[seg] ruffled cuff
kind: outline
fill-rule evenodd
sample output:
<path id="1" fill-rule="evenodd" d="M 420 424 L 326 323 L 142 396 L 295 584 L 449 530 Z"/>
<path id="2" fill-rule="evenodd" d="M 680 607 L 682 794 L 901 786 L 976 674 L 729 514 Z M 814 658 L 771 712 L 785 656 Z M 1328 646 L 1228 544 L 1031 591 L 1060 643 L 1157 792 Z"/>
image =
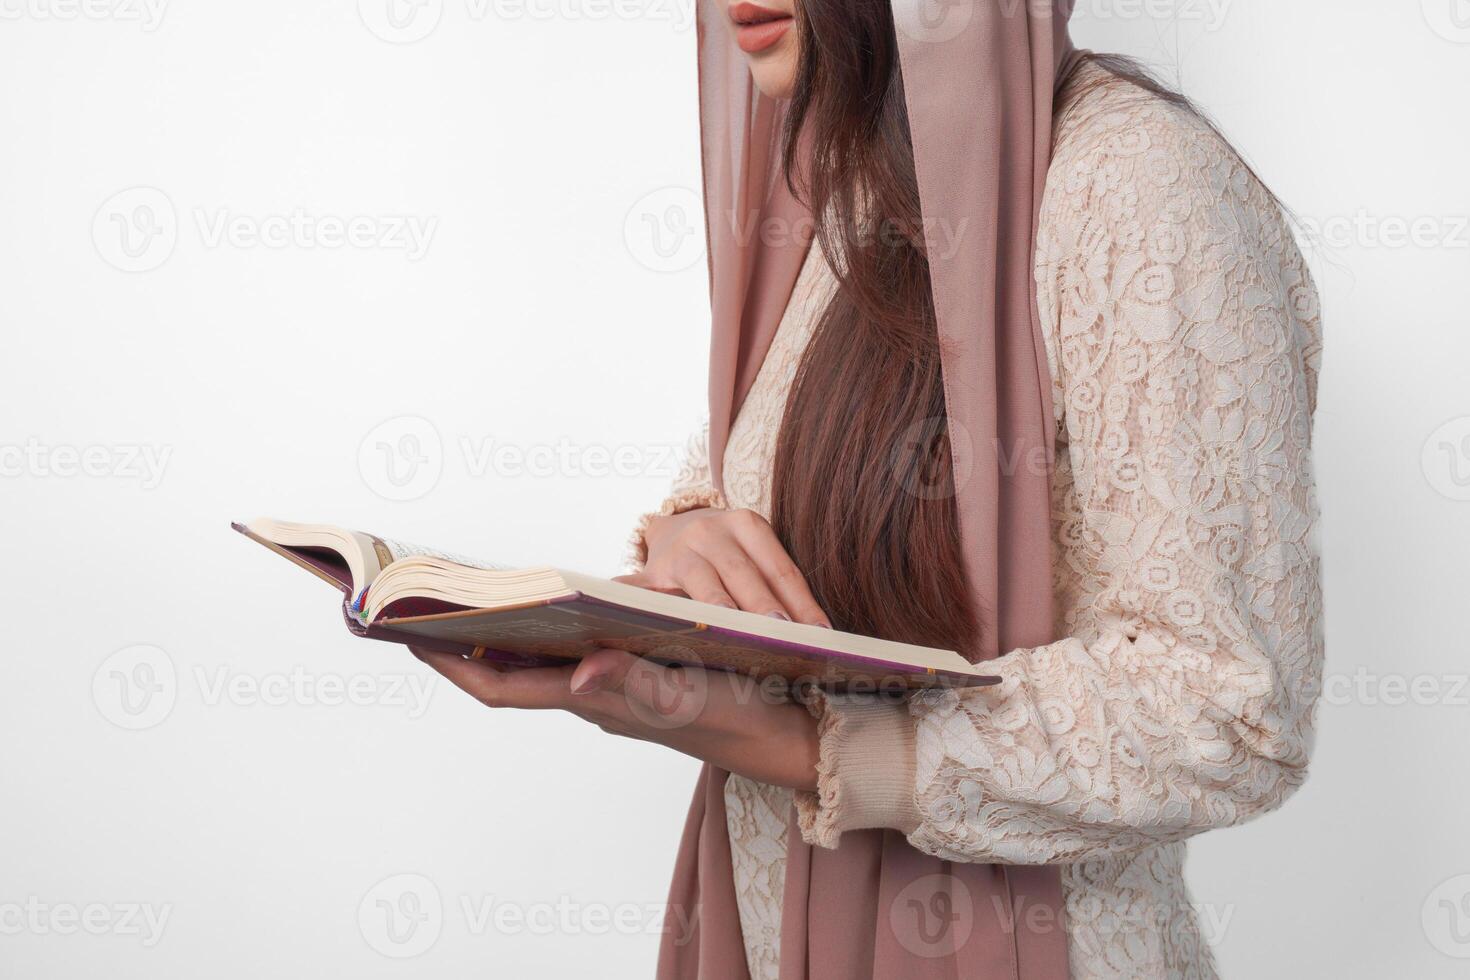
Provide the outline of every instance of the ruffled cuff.
<path id="1" fill-rule="evenodd" d="M 916 732 L 907 705 L 873 697 L 818 694 L 810 707 L 819 724 L 818 792 L 795 793 L 798 823 L 803 839 L 811 845 L 834 848 L 844 831 L 878 828 L 895 829 L 909 836 L 923 823 L 915 798 L 916 770 Z"/>
<path id="2" fill-rule="evenodd" d="M 726 504 L 723 494 L 712 488 L 704 487 L 679 491 L 667 498 L 658 510 L 644 515 L 640 519 L 630 539 L 626 563 L 631 571 L 641 571 L 647 560 L 647 548 L 646 533 L 654 518 L 665 517 L 705 508 L 724 509 Z"/>

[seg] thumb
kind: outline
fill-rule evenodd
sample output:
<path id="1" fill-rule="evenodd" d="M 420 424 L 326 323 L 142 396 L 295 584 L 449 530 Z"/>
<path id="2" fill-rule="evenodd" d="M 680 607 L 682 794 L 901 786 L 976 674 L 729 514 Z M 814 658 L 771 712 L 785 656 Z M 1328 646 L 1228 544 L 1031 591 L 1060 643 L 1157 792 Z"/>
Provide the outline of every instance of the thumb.
<path id="1" fill-rule="evenodd" d="M 705 672 L 697 668 L 671 668 L 622 651 L 605 649 L 596 651 L 583 660 L 574 673 L 571 683 L 574 695 L 587 695 L 603 692 L 619 695 L 631 716 L 643 725 L 656 730 L 667 730 L 681 728 L 698 720 L 708 703 L 708 683 Z"/>
<path id="2" fill-rule="evenodd" d="M 602 691 L 617 692 L 623 690 L 628 675 L 643 661 L 638 657 L 625 651 L 604 648 L 595 651 L 581 660 L 570 677 L 570 691 L 577 695 L 587 695 Z"/>

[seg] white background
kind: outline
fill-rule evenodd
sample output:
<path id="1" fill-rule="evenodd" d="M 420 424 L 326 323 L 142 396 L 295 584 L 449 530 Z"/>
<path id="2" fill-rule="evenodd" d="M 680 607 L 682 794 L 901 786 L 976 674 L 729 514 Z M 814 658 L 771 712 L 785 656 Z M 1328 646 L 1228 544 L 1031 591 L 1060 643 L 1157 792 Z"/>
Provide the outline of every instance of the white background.
<path id="1" fill-rule="evenodd" d="M 651 976 L 658 918 L 696 765 L 657 748 L 618 741 L 570 718 L 490 712 L 439 682 L 397 648 L 349 638 L 328 590 L 229 532 L 227 522 L 259 514 L 333 521 L 492 558 L 613 571 L 635 515 L 663 495 L 671 453 L 702 414 L 707 320 L 700 235 L 688 233 L 698 178 L 693 53 L 687 1 L 435 0 L 394 29 L 380 0 L 152 0 L 0 0 L 0 511 L 5 640 L 0 672 L 0 975 L 31 978 Z M 1463 0 L 1082 0 L 1076 34 L 1083 45 L 1142 54 L 1173 68 L 1285 200 L 1329 242 L 1311 251 L 1325 299 L 1328 355 L 1316 432 L 1329 612 L 1329 686 L 1312 780 L 1280 814 L 1194 843 L 1188 873 L 1228 977 L 1458 978 L 1470 963 L 1466 756 L 1470 717 L 1463 616 L 1470 545 L 1470 194 L 1467 189 L 1470 5 Z M 419 930 L 388 933 L 385 910 L 410 913 L 419 900 Z M 298 228 L 264 246 L 248 237 L 296 214 Z M 362 241 L 337 245 L 332 223 L 357 218 Z M 426 234 L 412 250 L 395 230 L 407 218 Z"/>

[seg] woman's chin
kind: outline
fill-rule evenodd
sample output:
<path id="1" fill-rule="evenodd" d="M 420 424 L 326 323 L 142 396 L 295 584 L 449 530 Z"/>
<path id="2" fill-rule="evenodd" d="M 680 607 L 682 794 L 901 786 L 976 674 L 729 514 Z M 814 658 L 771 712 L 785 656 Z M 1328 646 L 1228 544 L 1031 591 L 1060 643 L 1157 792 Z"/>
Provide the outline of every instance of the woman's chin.
<path id="1" fill-rule="evenodd" d="M 783 49 L 789 46 L 792 50 L 775 50 L 749 59 L 753 81 L 759 91 L 768 97 L 776 99 L 786 99 L 791 97 L 794 91 L 796 79 L 796 65 L 795 46 L 784 43 L 779 47 Z"/>

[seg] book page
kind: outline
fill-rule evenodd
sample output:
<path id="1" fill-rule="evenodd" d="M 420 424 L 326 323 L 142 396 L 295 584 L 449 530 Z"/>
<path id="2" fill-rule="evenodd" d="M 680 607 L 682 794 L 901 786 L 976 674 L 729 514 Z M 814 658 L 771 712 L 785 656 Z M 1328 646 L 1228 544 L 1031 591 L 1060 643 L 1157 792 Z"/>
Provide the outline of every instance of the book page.
<path id="1" fill-rule="evenodd" d="M 494 571 L 507 571 L 512 570 L 510 566 L 467 557 L 412 543 L 383 538 L 374 539 L 388 549 L 392 561 L 397 561 L 412 557 L 426 557 L 435 558 L 468 567 Z"/>

